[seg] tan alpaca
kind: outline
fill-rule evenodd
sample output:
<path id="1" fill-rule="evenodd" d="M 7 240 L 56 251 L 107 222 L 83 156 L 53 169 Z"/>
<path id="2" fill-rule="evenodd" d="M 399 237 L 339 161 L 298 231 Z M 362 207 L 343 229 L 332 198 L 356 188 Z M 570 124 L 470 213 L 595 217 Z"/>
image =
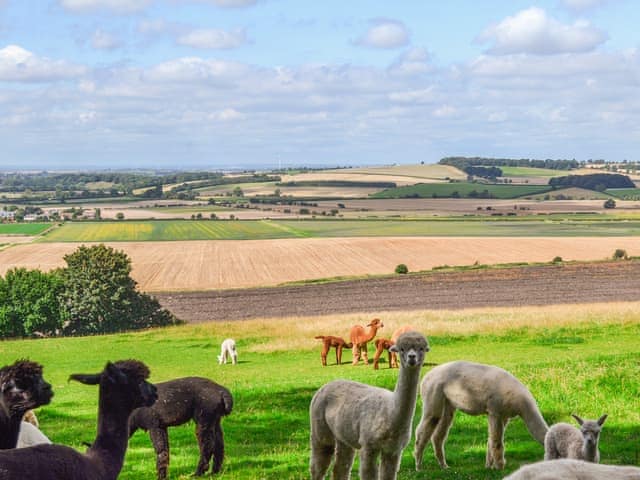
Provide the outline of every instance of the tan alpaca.
<path id="1" fill-rule="evenodd" d="M 411 325 L 403 325 L 394 331 L 390 339 L 380 338 L 375 340 L 376 351 L 374 357 L 373 366 L 377 371 L 380 357 L 385 350 L 388 350 L 389 362 L 389 368 L 398 368 L 397 354 L 389 348 L 394 345 L 400 335 L 407 332 L 417 330 Z"/>
<path id="2" fill-rule="evenodd" d="M 605 465 L 573 459 L 558 459 L 556 460 L 543 461 L 528 465 L 522 467 L 503 480 L 613 480 L 640 480 L 640 468 L 631 466 L 623 466 Z"/>
<path id="3" fill-rule="evenodd" d="M 329 350 L 330 352 L 331 347 L 335 347 L 336 359 L 336 364 L 341 366 L 342 352 L 343 348 L 352 348 L 352 344 L 346 342 L 343 338 L 336 336 L 324 336 L 320 335 L 313 338 L 322 340 L 323 344 L 321 352 L 321 361 L 323 366 L 327 366 L 327 357 Z"/>
<path id="4" fill-rule="evenodd" d="M 534 398 L 527 388 L 510 373 L 498 367 L 463 361 L 455 361 L 434 367 L 423 379 L 421 386 L 421 395 L 423 402 L 423 411 L 421 420 L 417 428 L 414 454 L 417 471 L 421 468 L 423 452 L 428 441 L 432 441 L 436 458 L 442 468 L 447 468 L 444 446 L 456 409 L 471 415 L 481 415 L 488 414 L 489 432 L 486 459 L 486 468 L 504 469 L 504 431 L 511 417 L 520 416 L 534 439 L 543 444 L 548 427 L 538 408 Z"/>
<path id="5" fill-rule="evenodd" d="M 371 321 L 367 326 L 370 330 L 366 331 L 361 325 L 355 325 L 351 327 L 350 334 L 350 340 L 353 345 L 353 365 L 357 365 L 359 363 L 361 352 L 365 364 L 368 364 L 368 359 L 367 342 L 371 341 L 376 336 L 377 330 L 384 326 L 381 320 L 376 318 Z"/>

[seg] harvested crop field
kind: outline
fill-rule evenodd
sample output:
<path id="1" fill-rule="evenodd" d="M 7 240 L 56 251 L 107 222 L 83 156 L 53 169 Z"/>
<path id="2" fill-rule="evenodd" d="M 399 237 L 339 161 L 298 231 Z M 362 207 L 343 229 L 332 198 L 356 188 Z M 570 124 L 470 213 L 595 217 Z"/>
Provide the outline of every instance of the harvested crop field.
<path id="1" fill-rule="evenodd" d="M 310 238 L 302 239 L 144 242 L 104 242 L 116 249 L 125 251 L 132 260 L 132 275 L 142 290 L 150 292 L 185 291 L 272 286 L 287 282 L 342 276 L 358 276 L 370 274 L 391 274 L 399 263 L 405 263 L 410 271 L 429 270 L 436 266 L 509 263 L 514 262 L 548 262 L 558 255 L 565 260 L 601 260 L 610 258 L 616 249 L 625 249 L 629 256 L 640 256 L 640 237 L 383 237 L 363 238 Z M 44 270 L 64 266 L 63 256 L 74 251 L 80 243 L 36 243 L 16 246 L 0 251 L 0 276 L 13 267 L 37 268 Z"/>
<path id="2" fill-rule="evenodd" d="M 454 310 L 484 307 L 510 307 L 570 304 L 593 304 L 605 302 L 636 302 L 640 300 L 640 261 L 537 266 L 457 272 L 434 272 L 423 274 L 312 285 L 186 293 L 156 294 L 162 305 L 187 322 L 265 318 L 323 316 L 359 312 L 380 316 L 382 312 L 428 310 Z M 601 306 L 592 310 L 593 321 L 607 320 L 608 312 Z"/>

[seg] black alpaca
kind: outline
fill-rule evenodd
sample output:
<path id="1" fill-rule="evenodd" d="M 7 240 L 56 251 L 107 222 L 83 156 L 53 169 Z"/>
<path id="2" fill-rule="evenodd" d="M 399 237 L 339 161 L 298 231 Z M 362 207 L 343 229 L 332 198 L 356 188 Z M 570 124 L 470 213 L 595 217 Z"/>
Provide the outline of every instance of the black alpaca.
<path id="1" fill-rule="evenodd" d="M 18 440 L 22 418 L 27 411 L 49 403 L 53 395 L 51 385 L 45 381 L 42 375 L 43 368 L 40 364 L 26 360 L 18 360 L 14 364 L 0 368 L 0 450 L 11 449 L 16 447 Z"/>
<path id="2" fill-rule="evenodd" d="M 103 371 L 97 374 L 74 374 L 69 378 L 90 385 L 99 384 L 98 426 L 96 439 L 84 455 L 71 448 L 61 445 L 48 444 L 19 449 L 0 451 L 0 480 L 115 480 L 118 476 L 123 464 L 128 441 L 127 428 L 128 417 L 135 408 L 152 405 L 157 397 L 155 386 L 146 381 L 149 375 L 149 370 L 143 363 L 133 360 L 126 360 L 107 364 Z"/>
<path id="3" fill-rule="evenodd" d="M 205 474 L 213 457 L 212 473 L 218 473 L 222 467 L 224 456 L 224 439 L 221 424 L 222 417 L 231 413 L 233 405 L 232 395 L 226 388 L 208 379 L 199 377 L 185 377 L 157 384 L 158 400 L 153 406 L 135 410 L 129 418 L 129 427 L 130 437 L 138 428 L 148 431 L 157 455 L 157 475 L 159 479 L 166 479 L 170 460 L 169 448 L 168 427 L 182 425 L 193 419 L 196 424 L 196 431 L 200 452 L 200 457 L 195 475 L 199 476 Z"/>

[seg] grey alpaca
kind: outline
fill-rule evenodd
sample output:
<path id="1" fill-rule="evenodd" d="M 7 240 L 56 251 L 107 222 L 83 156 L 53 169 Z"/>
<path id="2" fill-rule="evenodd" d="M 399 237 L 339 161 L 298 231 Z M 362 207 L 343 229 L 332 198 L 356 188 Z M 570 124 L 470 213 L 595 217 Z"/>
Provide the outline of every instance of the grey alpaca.
<path id="1" fill-rule="evenodd" d="M 390 348 L 400 355 L 400 367 L 397 383 L 394 391 L 346 380 L 336 380 L 326 384 L 317 391 L 310 404 L 311 432 L 310 439 L 311 447 L 310 468 L 312 480 L 323 480 L 335 455 L 332 479 L 343 480 L 349 478 L 356 451 L 359 450 L 360 461 L 359 474 L 361 480 L 396 480 L 402 452 L 410 440 L 412 421 L 415 409 L 420 371 L 429 348 L 426 338 L 418 332 L 409 332 L 399 337 L 395 345 Z"/>
<path id="2" fill-rule="evenodd" d="M 200 451 L 200 456 L 195 475 L 199 476 L 206 473 L 213 457 L 213 473 L 220 472 L 224 458 L 224 440 L 221 419 L 232 412 L 233 400 L 231 393 L 224 387 L 208 379 L 199 377 L 186 377 L 156 384 L 159 399 L 153 406 L 136 409 L 129 418 L 129 436 L 133 435 L 138 428 L 148 431 L 157 456 L 156 463 L 158 480 L 167 478 L 170 458 L 168 427 L 181 425 L 193 420 L 196 425 L 196 434 Z"/>
<path id="3" fill-rule="evenodd" d="M 11 365 L 0 368 L 0 450 L 16 448 L 17 445 L 23 417 L 27 411 L 50 403 L 53 393 L 51 385 L 45 381 L 42 375 L 43 367 L 38 363 L 23 359 L 15 362 Z"/>
<path id="4" fill-rule="evenodd" d="M 640 480 L 640 467 L 605 465 L 573 459 L 559 459 L 557 460 L 543 461 L 528 465 L 522 467 L 510 475 L 504 478 L 504 480 Z"/>
<path id="5" fill-rule="evenodd" d="M 552 425 L 546 435 L 544 443 L 545 449 L 544 459 L 549 460 L 561 458 L 566 458 L 582 460 L 595 463 L 599 463 L 600 455 L 598 446 L 600 433 L 607 416 L 605 413 L 597 420 L 584 420 L 576 415 L 571 415 L 580 425 L 579 429 L 567 423 L 560 423 Z"/>
<path id="6" fill-rule="evenodd" d="M 71 374 L 70 379 L 89 385 L 99 384 L 99 399 L 97 437 L 84 455 L 71 447 L 53 444 L 38 445 L 26 448 L 0 451 L 0 480 L 114 480 L 118 477 L 123 465 L 128 442 L 127 423 L 130 413 L 137 407 L 151 405 L 157 398 L 154 386 L 146 381 L 149 375 L 149 369 L 143 363 L 133 360 L 126 360 L 113 363 L 108 362 L 103 371 L 97 374 Z"/>
<path id="7" fill-rule="evenodd" d="M 463 361 L 454 361 L 433 368 L 423 379 L 421 386 L 421 395 L 423 402 L 422 417 L 416 431 L 414 456 L 417 470 L 421 468 L 424 450 L 428 441 L 432 441 L 436 458 L 442 468 L 447 468 L 444 447 L 456 410 L 472 415 L 488 414 L 489 434 L 486 457 L 486 468 L 504 469 L 504 431 L 511 417 L 520 416 L 534 439 L 543 444 L 548 427 L 538 408 L 534 398 L 526 387 L 510 373 L 498 367 Z"/>

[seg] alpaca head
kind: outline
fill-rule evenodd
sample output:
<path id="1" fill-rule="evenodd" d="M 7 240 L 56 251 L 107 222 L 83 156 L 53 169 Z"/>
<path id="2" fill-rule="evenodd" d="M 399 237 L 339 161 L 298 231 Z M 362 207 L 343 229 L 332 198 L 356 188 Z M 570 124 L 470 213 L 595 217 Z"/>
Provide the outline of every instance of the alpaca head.
<path id="1" fill-rule="evenodd" d="M 399 337 L 395 344 L 390 347 L 388 351 L 397 353 L 399 355 L 401 364 L 404 367 L 416 367 L 421 368 L 424 362 L 425 355 L 430 349 L 426 338 L 418 332 L 411 331 L 403 334 Z"/>
<path id="2" fill-rule="evenodd" d="M 384 327 L 384 325 L 380 319 L 376 318 L 372 320 L 367 326 L 373 328 L 380 328 Z"/>
<path id="3" fill-rule="evenodd" d="M 607 418 L 607 414 L 602 415 L 598 420 L 584 420 L 580 417 L 578 415 L 572 414 L 572 416 L 580 426 L 580 430 L 583 436 L 585 447 L 597 447 L 602 426 Z"/>
<path id="4" fill-rule="evenodd" d="M 144 363 L 134 360 L 124 360 L 113 363 L 108 362 L 102 372 L 95 374 L 72 374 L 69 378 L 88 385 L 100 385 L 100 389 L 108 392 L 108 400 L 116 400 L 124 408 L 132 409 L 151 406 L 157 399 L 157 390 L 155 386 L 147 381 L 149 374 L 149 369 Z"/>
<path id="5" fill-rule="evenodd" d="M 16 414 L 23 415 L 26 411 L 49 403 L 53 395 L 51 384 L 45 381 L 42 375 L 42 371 L 43 367 L 38 363 L 27 360 L 18 360 L 14 364 L 0 368 L 0 394 L 6 407 L 10 410 L 11 414 Z"/>

